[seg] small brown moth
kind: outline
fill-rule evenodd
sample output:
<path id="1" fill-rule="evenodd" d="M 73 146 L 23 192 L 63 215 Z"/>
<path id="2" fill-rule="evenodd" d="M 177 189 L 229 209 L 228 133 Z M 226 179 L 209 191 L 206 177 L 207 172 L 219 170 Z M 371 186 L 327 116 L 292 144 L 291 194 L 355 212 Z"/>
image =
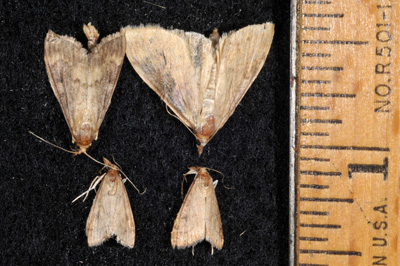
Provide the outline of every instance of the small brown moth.
<path id="1" fill-rule="evenodd" d="M 104 159 L 104 163 L 111 168 L 101 178 L 103 179 L 98 190 L 95 198 L 87 221 L 86 232 L 89 246 L 96 246 L 101 244 L 108 239 L 115 235 L 118 242 L 126 247 L 133 248 L 135 241 L 135 225 L 132 211 L 128 196 L 122 179 L 117 170 L 118 168 L 106 159 Z"/>
<path id="2" fill-rule="evenodd" d="M 83 48 L 81 44 L 72 37 L 56 35 L 51 29 L 47 34 L 44 47 L 45 51 L 44 57 L 48 74 L 52 89 L 60 104 L 72 135 L 72 142 L 77 144 L 80 147 L 76 154 L 85 153 L 87 149 L 91 146 L 92 141 L 97 139 L 99 129 L 111 101 L 112 95 L 116 85 L 124 59 L 126 46 L 125 36 L 119 32 L 102 39 L 101 44 L 97 44 L 97 40 L 99 36 L 97 29 L 89 23 L 88 25 L 84 25 L 83 29 L 88 40 L 88 47 L 89 51 Z"/>
<path id="3" fill-rule="evenodd" d="M 204 240 L 206 240 L 211 243 L 212 248 L 215 247 L 221 249 L 224 241 L 220 213 L 214 187 L 213 179 L 212 178 L 204 167 L 189 167 L 190 171 L 184 175 L 192 174 L 196 175 L 186 195 L 176 219 L 171 234 L 171 241 L 172 247 L 180 249 L 192 246 L 193 247 L 198 243 Z"/>
<path id="4" fill-rule="evenodd" d="M 198 151 L 200 156 L 204 147 L 225 123 L 232 114 L 260 71 L 267 57 L 271 44 L 274 32 L 274 26 L 271 22 L 257 25 L 252 25 L 220 36 L 216 28 L 209 38 L 197 33 L 178 30 L 166 30 L 157 26 L 128 27 L 124 29 L 127 43 L 127 56 L 133 67 L 142 79 L 162 98 L 169 108 L 173 110 L 177 117 L 195 136 L 199 142 Z"/>

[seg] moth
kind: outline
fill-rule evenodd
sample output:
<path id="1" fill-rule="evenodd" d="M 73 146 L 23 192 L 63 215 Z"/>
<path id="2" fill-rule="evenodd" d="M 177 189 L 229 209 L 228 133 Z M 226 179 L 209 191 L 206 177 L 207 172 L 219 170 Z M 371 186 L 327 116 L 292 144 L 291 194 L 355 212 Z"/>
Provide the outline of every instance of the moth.
<path id="1" fill-rule="evenodd" d="M 101 244 L 108 239 L 115 235 L 117 242 L 129 248 L 133 248 L 135 241 L 135 225 L 132 211 L 128 196 L 121 176 L 117 170 L 118 168 L 105 158 L 104 162 L 109 168 L 108 172 L 99 178 L 102 180 L 93 203 L 86 225 L 86 233 L 89 246 L 96 246 Z"/>
<path id="2" fill-rule="evenodd" d="M 188 172 L 184 175 L 195 174 L 195 177 L 185 197 L 182 205 L 175 221 L 171 235 L 171 241 L 172 247 L 180 249 L 192 246 L 193 247 L 198 243 L 204 240 L 206 240 L 211 243 L 212 251 L 215 246 L 218 250 L 222 248 L 224 241 L 221 218 L 217 200 L 215 192 L 213 180 L 205 167 L 190 167 Z"/>
<path id="3" fill-rule="evenodd" d="M 95 27 L 90 23 L 82 27 L 88 40 L 88 51 L 82 45 L 72 37 L 56 35 L 51 29 L 47 34 L 44 45 L 44 57 L 47 72 L 51 86 L 56 97 L 61 106 L 64 115 L 69 127 L 72 137 L 72 142 L 77 144 L 79 147 L 75 154 L 86 153 L 87 149 L 92 145 L 93 140 L 97 140 L 99 129 L 110 103 L 121 69 L 125 55 L 126 45 L 125 36 L 120 32 L 110 35 L 105 38 L 98 44 L 99 33 Z"/>
<path id="4" fill-rule="evenodd" d="M 274 26 L 271 22 L 257 25 L 252 25 L 220 36 L 216 28 L 208 39 L 203 35 L 193 32 L 185 32 L 181 30 L 167 30 L 157 26 L 150 26 L 128 27 L 124 28 L 127 44 L 127 56 L 134 69 L 150 88 L 156 92 L 184 125 L 194 134 L 199 144 L 197 148 L 200 156 L 204 147 L 214 136 L 232 114 L 260 71 L 267 57 L 271 44 L 274 32 Z"/>

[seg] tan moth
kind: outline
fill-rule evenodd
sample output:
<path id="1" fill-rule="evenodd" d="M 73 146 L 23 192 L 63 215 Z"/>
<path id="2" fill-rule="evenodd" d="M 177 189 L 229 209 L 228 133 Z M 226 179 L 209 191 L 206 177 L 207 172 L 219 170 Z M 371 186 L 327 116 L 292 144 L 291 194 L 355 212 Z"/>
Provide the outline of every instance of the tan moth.
<path id="1" fill-rule="evenodd" d="M 135 225 L 132 211 L 128 196 L 121 176 L 118 171 L 118 167 L 109 162 L 106 158 L 104 162 L 109 168 L 108 172 L 99 177 L 99 180 L 102 179 L 91 209 L 89 216 L 87 220 L 86 231 L 88 243 L 89 246 L 96 246 L 101 244 L 108 239 L 115 235 L 117 242 L 127 247 L 132 248 L 134 247 L 135 239 Z"/>
<path id="2" fill-rule="evenodd" d="M 198 243 L 204 240 L 208 240 L 213 248 L 221 249 L 224 242 L 220 213 L 214 187 L 213 179 L 209 174 L 206 168 L 202 167 L 191 167 L 189 172 L 184 175 L 195 174 L 195 177 L 185 197 L 174 224 L 171 234 L 171 241 L 172 247 L 180 249 L 192 246 L 193 247 Z"/>
<path id="3" fill-rule="evenodd" d="M 209 38 L 197 33 L 178 30 L 167 30 L 157 26 L 128 27 L 124 28 L 127 44 L 127 56 L 133 67 L 139 75 L 162 99 L 178 118 L 195 136 L 199 142 L 198 151 L 200 156 L 204 147 L 225 123 L 232 114 L 260 71 L 267 57 L 271 44 L 274 32 L 274 26 L 271 22 L 257 25 L 252 25 L 220 36 L 216 28 Z"/>
<path id="4" fill-rule="evenodd" d="M 125 36 L 119 32 L 106 37 L 98 44 L 99 33 L 95 27 L 91 23 L 84 25 L 83 29 L 88 40 L 88 51 L 82 45 L 72 37 L 56 35 L 51 29 L 47 34 L 44 47 L 46 68 L 53 91 L 59 102 L 72 135 L 72 142 L 79 146 L 79 150 L 75 152 L 76 154 L 85 153 L 87 149 L 91 146 L 93 140 L 97 139 L 99 129 L 109 105 L 120 73 L 124 58 L 126 45 Z"/>

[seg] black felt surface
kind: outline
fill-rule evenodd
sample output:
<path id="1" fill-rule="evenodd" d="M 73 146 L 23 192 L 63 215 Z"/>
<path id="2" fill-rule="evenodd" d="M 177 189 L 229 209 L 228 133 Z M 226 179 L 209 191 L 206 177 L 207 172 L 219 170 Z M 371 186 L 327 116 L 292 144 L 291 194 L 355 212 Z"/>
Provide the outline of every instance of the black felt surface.
<path id="1" fill-rule="evenodd" d="M 1 123 L 0 248 L 1 265 L 102 265 L 109 264 L 134 265 L 288 265 L 288 190 L 289 88 L 289 1 L 162 1 L 148 0 L 165 7 L 161 8 L 142 1 L 101 1 L 94 3 L 75 1 L 32 1 L 28 4 L 24 1 L 3 1 L 0 10 L 1 39 L 0 100 Z M 207 146 L 202 156 L 198 158 L 195 139 L 182 123 L 168 114 L 164 102 L 138 77 L 126 58 L 109 110 L 100 129 L 98 141 L 94 142 L 89 152 L 94 158 L 113 157 L 138 187 L 148 191 L 140 196 L 130 185 L 126 185 L 136 222 L 136 243 L 133 249 L 124 248 L 113 240 L 95 248 L 88 248 L 86 240 L 85 225 L 95 194 L 91 193 L 88 201 L 71 204 L 72 200 L 86 189 L 101 167 L 83 155 L 74 157 L 39 141 L 29 134 L 28 129 L 62 147 L 72 147 L 70 133 L 60 107 L 50 87 L 43 60 L 45 35 L 49 29 L 59 34 L 73 36 L 86 45 L 86 39 L 82 30 L 83 23 L 93 22 L 103 37 L 115 32 L 125 25 L 152 24 L 205 33 L 218 26 L 224 32 L 268 21 L 275 22 L 275 36 L 266 64 L 233 115 Z M 210 256 L 211 246 L 205 241 L 196 246 L 194 257 L 191 249 L 175 250 L 171 248 L 170 235 L 174 220 L 182 202 L 180 191 L 182 178 L 188 167 L 197 165 L 216 169 L 225 174 L 225 185 L 235 187 L 231 190 L 225 189 L 220 182 L 216 190 L 222 218 L 225 241 L 223 249 Z M 214 179 L 221 179 L 220 175 L 212 172 Z"/>

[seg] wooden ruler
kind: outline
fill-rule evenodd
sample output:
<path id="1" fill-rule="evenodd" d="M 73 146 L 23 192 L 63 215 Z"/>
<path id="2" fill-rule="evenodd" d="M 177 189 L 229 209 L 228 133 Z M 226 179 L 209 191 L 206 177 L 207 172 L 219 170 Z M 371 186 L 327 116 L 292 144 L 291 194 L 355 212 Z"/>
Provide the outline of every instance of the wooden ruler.
<path id="1" fill-rule="evenodd" d="M 299 0 L 292 2 L 292 106 L 291 209 L 291 265 L 310 266 L 363 265 L 400 265 L 400 225 L 399 206 L 400 184 L 400 116 L 399 112 L 400 98 L 400 2 L 396 0 Z"/>

